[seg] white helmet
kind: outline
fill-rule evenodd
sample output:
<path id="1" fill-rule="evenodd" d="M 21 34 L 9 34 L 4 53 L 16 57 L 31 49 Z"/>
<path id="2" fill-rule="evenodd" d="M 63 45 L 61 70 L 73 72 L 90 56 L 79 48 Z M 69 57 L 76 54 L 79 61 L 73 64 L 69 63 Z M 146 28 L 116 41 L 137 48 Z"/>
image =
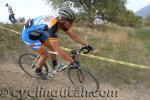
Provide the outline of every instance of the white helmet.
<path id="1" fill-rule="evenodd" d="M 63 18 L 61 17 L 74 21 L 75 19 L 75 13 L 72 9 L 68 8 L 61 8 L 58 13 L 60 18 Z"/>

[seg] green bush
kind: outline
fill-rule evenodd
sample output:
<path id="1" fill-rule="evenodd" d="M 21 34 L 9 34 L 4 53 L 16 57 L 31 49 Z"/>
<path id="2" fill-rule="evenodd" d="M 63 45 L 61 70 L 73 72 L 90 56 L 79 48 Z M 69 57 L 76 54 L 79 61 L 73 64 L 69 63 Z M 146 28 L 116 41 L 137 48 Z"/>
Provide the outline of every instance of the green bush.
<path id="1" fill-rule="evenodd" d="M 144 25 L 146 26 L 150 26 L 150 15 L 148 15 L 144 20 Z"/>

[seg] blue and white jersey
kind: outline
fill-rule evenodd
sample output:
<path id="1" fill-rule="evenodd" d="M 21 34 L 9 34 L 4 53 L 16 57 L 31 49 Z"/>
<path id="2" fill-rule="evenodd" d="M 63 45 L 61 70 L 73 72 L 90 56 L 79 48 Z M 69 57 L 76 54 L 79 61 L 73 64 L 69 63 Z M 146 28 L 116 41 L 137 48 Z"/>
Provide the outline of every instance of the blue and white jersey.
<path id="1" fill-rule="evenodd" d="M 51 16 L 39 16 L 41 17 L 34 18 L 33 21 L 33 25 L 40 25 L 44 24 L 50 26 L 51 20 L 52 19 L 55 17 Z"/>

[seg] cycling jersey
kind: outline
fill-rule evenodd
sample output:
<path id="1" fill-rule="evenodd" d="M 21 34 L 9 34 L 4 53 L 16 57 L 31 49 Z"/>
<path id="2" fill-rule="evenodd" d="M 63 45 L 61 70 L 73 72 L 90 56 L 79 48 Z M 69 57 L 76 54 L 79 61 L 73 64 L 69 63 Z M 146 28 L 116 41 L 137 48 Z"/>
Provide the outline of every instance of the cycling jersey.
<path id="1" fill-rule="evenodd" d="M 32 50 L 36 50 L 40 48 L 42 45 L 42 41 L 44 41 L 48 39 L 49 37 L 53 38 L 57 38 L 57 32 L 59 28 L 60 30 L 60 26 L 58 22 L 57 18 L 49 16 L 42 16 L 35 18 L 31 20 L 27 21 L 22 31 L 22 39 L 25 43 L 26 45 L 27 43 L 27 46 L 32 48 Z M 68 29 L 62 29 L 65 31 Z M 46 32 L 47 31 L 49 32 Z"/>

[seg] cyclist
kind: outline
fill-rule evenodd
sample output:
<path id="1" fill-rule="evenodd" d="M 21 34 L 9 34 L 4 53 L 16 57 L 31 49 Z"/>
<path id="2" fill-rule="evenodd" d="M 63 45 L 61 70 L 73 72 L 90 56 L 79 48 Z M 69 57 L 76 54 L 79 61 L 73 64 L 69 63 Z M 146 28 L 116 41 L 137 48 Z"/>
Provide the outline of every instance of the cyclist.
<path id="1" fill-rule="evenodd" d="M 14 13 L 11 6 L 7 3 L 6 2 L 5 6 L 8 7 L 9 16 L 9 20 L 13 23 L 17 22 L 16 21 L 14 14 Z"/>
<path id="2" fill-rule="evenodd" d="M 30 20 L 26 22 L 24 27 L 22 31 L 22 39 L 27 46 L 31 48 L 34 52 L 40 55 L 40 57 L 37 62 L 35 71 L 36 75 L 43 79 L 43 80 L 47 80 L 47 76 L 42 72 L 42 67 L 49 56 L 47 50 L 47 48 L 52 51 L 57 52 L 59 56 L 60 56 L 65 60 L 68 62 L 71 67 L 75 67 L 79 66 L 79 63 L 73 60 L 65 51 L 60 48 L 59 40 L 58 39 L 57 32 L 60 28 L 61 29 L 69 36 L 74 40 L 79 43 L 85 48 L 89 51 L 93 50 L 93 49 L 87 42 L 82 39 L 70 29 L 72 26 L 73 22 L 75 19 L 75 14 L 73 10 L 69 8 L 63 8 L 58 11 L 59 16 L 55 17 L 47 16 L 41 16 Z M 53 67 L 54 69 L 57 65 L 57 62 L 56 55 L 52 54 L 51 53 L 51 58 Z"/>

